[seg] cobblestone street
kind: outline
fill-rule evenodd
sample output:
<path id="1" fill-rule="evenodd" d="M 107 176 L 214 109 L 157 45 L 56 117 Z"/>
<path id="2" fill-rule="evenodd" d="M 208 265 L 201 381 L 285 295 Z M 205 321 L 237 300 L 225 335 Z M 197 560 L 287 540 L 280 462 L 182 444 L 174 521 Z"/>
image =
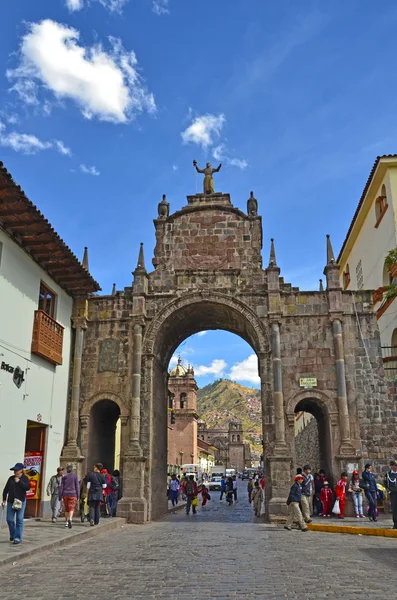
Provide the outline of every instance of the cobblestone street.
<path id="1" fill-rule="evenodd" d="M 38 600 L 85 599 L 91 596 L 111 596 L 116 599 L 131 598 L 138 600 L 146 598 L 211 599 L 329 598 L 347 599 L 362 598 L 364 585 L 370 587 L 371 600 L 395 597 L 397 585 L 397 540 L 384 538 L 296 531 L 288 532 L 282 528 L 255 523 L 244 492 L 238 504 L 231 507 L 219 503 L 218 493 L 213 493 L 208 510 L 200 510 L 196 516 L 186 516 L 184 510 L 180 510 L 158 522 L 143 526 L 126 526 L 121 529 L 16 565 L 4 567 L 0 570 L 0 597 L 5 600 Z"/>

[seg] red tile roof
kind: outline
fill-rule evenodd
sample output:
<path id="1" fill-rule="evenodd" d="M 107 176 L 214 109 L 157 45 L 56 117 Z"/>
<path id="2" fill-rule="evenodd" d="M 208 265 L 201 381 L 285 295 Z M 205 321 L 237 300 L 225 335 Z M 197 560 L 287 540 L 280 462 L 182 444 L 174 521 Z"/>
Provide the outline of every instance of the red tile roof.
<path id="1" fill-rule="evenodd" d="M 48 273 L 50 277 L 72 297 L 91 293 L 101 290 L 100 286 L 93 278 L 56 232 L 48 221 L 38 209 L 26 196 L 20 186 L 16 184 L 0 160 L 0 228 L 7 232 L 13 240 L 31 256 L 36 263 Z"/>

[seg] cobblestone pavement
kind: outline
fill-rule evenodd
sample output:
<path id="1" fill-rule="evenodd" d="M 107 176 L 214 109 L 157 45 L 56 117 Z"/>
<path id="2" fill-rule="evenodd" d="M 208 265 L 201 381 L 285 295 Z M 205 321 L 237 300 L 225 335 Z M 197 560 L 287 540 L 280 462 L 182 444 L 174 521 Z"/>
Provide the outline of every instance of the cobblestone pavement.
<path id="1" fill-rule="evenodd" d="M 150 598 L 187 600 L 234 599 L 262 599 L 287 598 L 312 599 L 333 598 L 349 600 L 363 598 L 363 591 L 368 589 L 371 600 L 396 597 L 397 581 L 397 540 L 384 538 L 294 531 L 289 532 L 280 527 L 265 525 L 254 519 L 244 493 L 237 505 L 230 507 L 219 503 L 218 494 L 213 492 L 209 508 L 187 516 L 182 509 L 167 516 L 161 521 L 144 526 L 127 526 L 109 535 L 103 535 L 83 543 L 53 552 L 43 557 L 26 561 L 20 565 L 20 571 L 11 566 L 0 569 L 0 596 L 2 600 L 51 600 L 80 599 L 106 595 L 118 600 L 128 599 L 141 600 Z"/>

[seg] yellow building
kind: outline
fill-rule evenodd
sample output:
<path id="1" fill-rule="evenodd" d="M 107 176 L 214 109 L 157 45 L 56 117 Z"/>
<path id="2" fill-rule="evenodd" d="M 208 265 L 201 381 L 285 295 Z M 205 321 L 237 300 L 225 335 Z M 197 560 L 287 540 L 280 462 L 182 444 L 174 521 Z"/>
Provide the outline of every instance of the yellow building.
<path id="1" fill-rule="evenodd" d="M 362 289 L 374 289 L 373 302 L 377 316 L 381 339 L 385 370 L 387 375 L 397 375 L 397 364 L 394 359 L 397 353 L 397 301 L 393 299 L 385 299 L 385 287 L 389 285 L 397 275 L 397 264 L 390 269 L 384 264 L 388 252 L 397 247 L 397 154 L 377 157 L 370 173 L 337 260 L 340 267 L 340 281 L 343 289 L 358 293 Z"/>

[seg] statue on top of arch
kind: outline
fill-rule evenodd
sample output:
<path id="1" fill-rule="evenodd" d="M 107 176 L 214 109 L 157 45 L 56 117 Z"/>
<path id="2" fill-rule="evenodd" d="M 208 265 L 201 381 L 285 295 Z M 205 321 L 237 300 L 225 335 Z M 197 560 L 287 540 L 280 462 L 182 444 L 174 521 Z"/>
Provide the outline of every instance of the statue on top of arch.
<path id="1" fill-rule="evenodd" d="M 221 162 L 217 168 L 212 168 L 211 163 L 207 162 L 205 169 L 200 169 L 197 164 L 197 160 L 193 160 L 193 165 L 198 173 L 202 173 L 205 175 L 203 184 L 203 188 L 204 194 L 215 194 L 214 187 L 213 173 L 221 171 L 220 170 L 222 166 Z"/>

